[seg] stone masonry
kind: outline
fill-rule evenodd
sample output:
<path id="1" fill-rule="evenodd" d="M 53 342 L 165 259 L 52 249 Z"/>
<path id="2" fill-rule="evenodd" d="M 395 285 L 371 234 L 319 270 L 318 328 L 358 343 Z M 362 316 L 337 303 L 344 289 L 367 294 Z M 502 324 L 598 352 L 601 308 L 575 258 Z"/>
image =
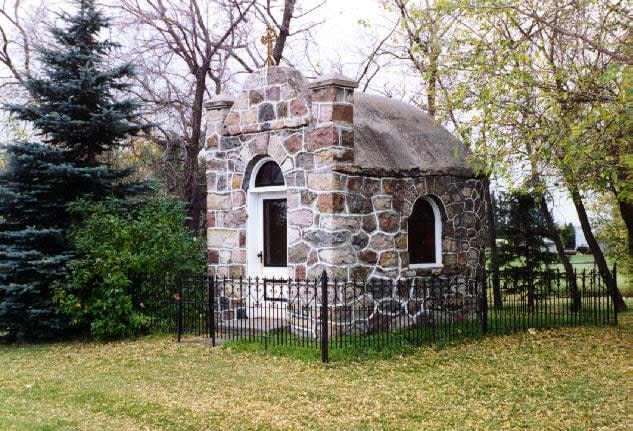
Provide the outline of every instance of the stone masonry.
<path id="1" fill-rule="evenodd" d="M 452 175 L 435 172 L 403 172 L 366 169 L 355 164 L 354 103 L 356 82 L 339 75 L 327 75 L 308 83 L 297 70 L 284 67 L 270 67 L 251 73 L 237 97 L 221 95 L 207 103 L 206 175 L 207 179 L 207 235 L 209 271 L 213 274 L 235 277 L 247 276 L 247 195 L 251 168 L 263 157 L 270 157 L 281 166 L 287 187 L 288 231 L 288 278 L 315 278 L 325 269 L 332 278 L 353 279 L 421 277 L 434 273 L 440 275 L 474 277 L 480 273 L 483 263 L 484 220 L 485 208 L 483 180 L 470 175 Z M 442 221 L 442 267 L 427 269 L 410 269 L 407 247 L 407 219 L 416 200 L 422 196 L 432 197 L 440 209 Z"/>

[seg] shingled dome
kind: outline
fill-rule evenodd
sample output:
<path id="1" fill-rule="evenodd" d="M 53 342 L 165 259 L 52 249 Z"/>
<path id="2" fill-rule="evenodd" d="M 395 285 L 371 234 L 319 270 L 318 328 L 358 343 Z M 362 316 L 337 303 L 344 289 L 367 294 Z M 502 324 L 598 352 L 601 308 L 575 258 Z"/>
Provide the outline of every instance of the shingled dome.
<path id="1" fill-rule="evenodd" d="M 355 92 L 354 129 L 355 157 L 354 164 L 357 168 L 391 172 L 398 171 L 413 171 L 428 174 L 473 175 L 472 169 L 466 161 L 466 156 L 471 153 L 445 128 L 434 123 L 430 116 L 418 109 L 404 102 L 385 97 L 359 92 Z"/>

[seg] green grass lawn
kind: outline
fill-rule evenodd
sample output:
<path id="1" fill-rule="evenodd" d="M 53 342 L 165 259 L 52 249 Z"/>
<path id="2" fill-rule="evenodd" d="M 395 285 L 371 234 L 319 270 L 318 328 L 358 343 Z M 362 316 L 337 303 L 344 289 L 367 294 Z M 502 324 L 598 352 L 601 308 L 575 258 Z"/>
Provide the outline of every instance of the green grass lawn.
<path id="1" fill-rule="evenodd" d="M 597 270 L 594 261 L 593 255 L 584 255 L 578 254 L 576 255 L 569 256 L 570 260 L 574 267 L 579 273 L 584 270 L 588 271 Z M 633 297 L 633 281 L 620 269 L 617 275 L 617 280 L 618 288 L 624 297 Z M 553 267 L 558 267 L 561 272 L 564 271 L 562 264 L 558 264 Z M 613 268 L 613 262 L 608 259 L 609 267 Z"/>
<path id="2" fill-rule="evenodd" d="M 338 361 L 325 366 L 321 363 L 186 342 L 178 344 L 166 338 L 148 338 L 128 342 L 106 343 L 71 343 L 23 347 L 0 347 L 0 430 L 98 430 L 351 429 L 510 429 L 633 430 L 633 312 L 620 315 L 621 326 L 568 328 L 494 337 L 439 348 L 420 348 L 407 355 L 351 361 Z"/>
<path id="3" fill-rule="evenodd" d="M 570 255 L 569 259 L 576 271 L 580 273 L 584 270 L 588 272 L 597 269 L 594 262 L 594 257 L 590 254 L 585 255 L 581 254 L 577 254 L 575 255 Z M 626 274 L 620 269 L 617 275 L 617 280 L 618 288 L 624 297 L 633 298 L 633 281 L 628 274 Z M 564 268 L 562 264 L 556 264 L 551 266 L 551 268 L 557 268 L 559 271 L 564 272 Z M 611 270 L 613 267 L 613 261 L 610 259 L 606 259 Z M 517 259 L 513 265 L 518 265 L 522 262 Z"/>
<path id="4" fill-rule="evenodd" d="M 594 257 L 590 254 L 577 254 L 575 255 L 568 255 L 569 259 L 575 269 L 579 272 L 585 271 L 598 270 L 594 262 Z M 551 265 L 554 268 L 558 268 L 561 272 L 565 270 L 562 264 Z M 611 259 L 606 259 L 610 269 L 613 267 L 613 263 Z"/>

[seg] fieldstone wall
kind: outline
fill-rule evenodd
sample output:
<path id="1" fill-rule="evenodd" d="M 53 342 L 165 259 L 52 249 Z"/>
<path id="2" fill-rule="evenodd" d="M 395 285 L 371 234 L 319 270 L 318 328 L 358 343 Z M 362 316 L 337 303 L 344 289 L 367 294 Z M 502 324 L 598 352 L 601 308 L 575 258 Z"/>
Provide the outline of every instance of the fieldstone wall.
<path id="1" fill-rule="evenodd" d="M 460 322 L 477 322 L 481 316 L 481 281 L 458 276 L 451 277 L 441 276 L 400 280 L 378 280 L 358 282 L 328 282 L 328 326 L 331 338 L 340 335 L 360 335 L 416 328 L 450 326 Z M 216 322 L 220 331 L 240 334 L 278 330 L 288 330 L 300 337 L 319 338 L 322 330 L 321 309 L 323 302 L 321 284 L 303 281 L 273 281 L 243 282 L 219 279 L 217 283 Z M 243 319 L 251 319 L 247 324 Z"/>
<path id="2" fill-rule="evenodd" d="M 326 76 L 309 83 L 295 70 L 282 67 L 271 67 L 251 73 L 238 97 L 218 96 L 207 105 L 207 230 L 209 272 L 234 277 L 247 276 L 247 192 L 252 166 L 263 157 L 270 157 L 281 166 L 287 186 L 288 212 L 288 278 L 316 278 L 325 269 L 333 279 L 423 277 L 431 274 L 477 276 L 483 265 L 484 211 L 483 182 L 476 178 L 434 174 L 405 177 L 396 172 L 373 172 L 354 165 L 354 82 L 340 76 Z M 428 195 L 436 201 L 442 214 L 443 268 L 415 270 L 409 268 L 407 246 L 407 220 L 416 199 Z"/>
<path id="3" fill-rule="evenodd" d="M 328 295 L 328 319 L 330 336 L 335 337 L 339 335 L 362 335 L 416 328 L 429 327 L 449 326 L 458 322 L 474 322 L 480 318 L 482 289 L 478 281 L 457 276 L 409 279 L 405 282 L 373 282 L 352 286 L 346 283 L 331 284 Z M 296 335 L 319 338 L 322 330 L 320 301 L 321 297 L 319 290 L 304 289 L 303 286 L 291 286 L 289 290 L 287 311 L 285 316 L 287 328 Z"/>
<path id="4" fill-rule="evenodd" d="M 340 191 L 345 197 L 343 214 L 334 214 L 321 217 L 319 224 L 321 231 L 319 235 L 350 246 L 345 254 L 337 252 L 327 255 L 328 263 L 339 266 L 331 273 L 339 279 L 354 278 L 358 279 L 424 277 L 439 273 L 447 276 L 460 275 L 473 279 L 483 267 L 485 201 L 483 197 L 484 189 L 482 180 L 452 176 L 394 177 L 361 176 L 350 174 L 338 174 L 344 189 Z M 442 257 L 443 267 L 436 268 L 414 269 L 409 267 L 407 221 L 416 200 L 423 196 L 431 197 L 439 207 L 442 219 Z M 314 248 L 320 245 L 309 235 L 303 240 Z"/>
<path id="5" fill-rule="evenodd" d="M 338 242 L 319 232 L 321 215 L 343 212 L 344 196 L 336 191 L 340 189 L 334 169 L 353 162 L 353 94 L 355 82 L 338 79 L 326 79 L 311 83 L 310 88 L 301 74 L 291 68 L 271 67 L 252 73 L 234 102 L 231 97 L 219 96 L 207 105 L 207 226 L 208 259 L 210 272 L 234 277 L 247 275 L 246 256 L 247 213 L 246 202 L 251 167 L 262 157 L 270 157 L 281 166 L 287 186 L 289 261 L 289 278 L 304 278 L 314 275 L 318 269 L 308 273 L 309 262 L 319 263 L 319 248 L 311 248 L 303 239 L 311 238 L 327 250 L 323 254 L 333 253 L 332 249 L 342 248 Z"/>

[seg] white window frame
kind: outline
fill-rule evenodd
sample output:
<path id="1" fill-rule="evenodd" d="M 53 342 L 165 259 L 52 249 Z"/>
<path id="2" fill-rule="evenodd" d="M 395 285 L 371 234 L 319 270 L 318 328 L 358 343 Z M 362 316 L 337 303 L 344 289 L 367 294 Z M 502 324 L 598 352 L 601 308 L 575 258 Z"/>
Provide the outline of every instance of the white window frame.
<path id="1" fill-rule="evenodd" d="M 436 202 L 428 196 L 422 196 L 417 199 L 423 199 L 429 203 L 433 211 L 434 216 L 435 254 L 435 262 L 425 263 L 410 263 L 408 268 L 415 269 L 424 269 L 441 268 L 443 267 L 442 244 L 442 222 L 440 210 Z M 409 234 L 407 231 L 407 252 L 409 249 L 408 244 L 409 238 Z M 415 201 L 410 214 L 412 214 L 415 207 Z"/>
<path id="2" fill-rule="evenodd" d="M 247 192 L 247 236 L 246 240 L 247 260 L 247 275 L 254 277 L 280 277 L 287 278 L 288 274 L 288 266 L 282 267 L 265 267 L 260 261 L 257 255 L 263 248 L 263 199 L 287 199 L 287 185 L 279 186 L 255 187 L 256 178 L 260 168 L 267 162 L 272 161 L 276 163 L 276 161 L 268 156 L 260 160 L 253 166 L 249 180 L 249 186 Z"/>

